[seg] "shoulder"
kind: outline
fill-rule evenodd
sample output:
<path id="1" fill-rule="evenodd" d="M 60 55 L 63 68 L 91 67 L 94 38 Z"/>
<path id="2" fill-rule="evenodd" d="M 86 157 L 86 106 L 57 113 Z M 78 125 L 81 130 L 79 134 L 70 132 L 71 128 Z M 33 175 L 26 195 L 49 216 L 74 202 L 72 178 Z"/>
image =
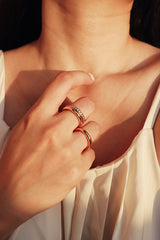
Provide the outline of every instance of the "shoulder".
<path id="1" fill-rule="evenodd" d="M 4 52 L 5 71 L 5 78 L 6 86 L 6 90 L 12 85 L 18 75 L 21 71 L 25 70 L 25 64 L 27 67 L 27 64 L 25 62 L 26 58 L 25 57 L 25 47 L 19 47 L 21 48 L 11 50 Z"/>
<path id="2" fill-rule="evenodd" d="M 145 58 L 148 60 L 148 65 L 147 63 L 145 69 L 147 77 L 151 78 L 151 83 L 157 87 L 154 87 L 158 90 L 159 87 L 160 89 L 160 49 L 145 43 L 141 42 L 139 42 L 139 48 L 142 53 L 143 54 L 149 57 Z M 159 93 L 158 100 L 158 109 L 155 109 L 159 112 L 155 112 L 156 117 L 153 129 L 154 136 L 155 150 L 156 148 L 157 157 L 160 165 L 160 95 Z"/>
<path id="3" fill-rule="evenodd" d="M 147 43 L 134 38 L 131 38 L 131 43 L 133 47 L 134 51 L 134 55 L 135 54 L 137 53 L 140 58 L 141 58 L 141 57 L 145 59 L 146 58 L 152 56 L 152 55 L 160 53 L 160 48 L 158 48 L 152 45 Z"/>
<path id="4" fill-rule="evenodd" d="M 5 77 L 5 111 L 4 116 L 5 120 L 9 126 L 14 126 L 17 122 L 25 113 L 31 106 L 31 103 L 35 97 L 33 92 L 40 87 L 34 89 L 33 86 L 35 76 L 37 72 L 35 57 L 35 53 L 31 44 L 29 44 L 22 47 L 12 50 L 4 52 Z"/>
<path id="5" fill-rule="evenodd" d="M 138 68 L 138 72 L 141 73 L 139 76 L 141 79 L 141 74 L 143 77 L 143 84 L 144 86 L 149 83 L 149 88 L 150 90 L 152 85 L 155 90 L 154 91 L 154 96 L 160 85 L 160 49 L 146 43 L 134 39 L 134 55 L 137 63 L 135 66 L 136 71 Z M 160 165 L 160 110 L 159 112 L 160 106 L 160 95 L 159 93 L 158 106 L 158 112 L 159 113 L 155 112 L 156 118 L 155 123 L 153 129 L 154 135 L 154 139 L 156 151 L 159 163 Z"/>
<path id="6" fill-rule="evenodd" d="M 147 83 L 148 86 L 152 86 L 156 81 L 156 85 L 158 85 L 158 81 L 159 81 L 158 77 L 160 76 L 160 49 L 155 47 L 151 45 L 140 41 L 136 39 L 132 39 L 132 46 L 130 61 L 132 62 L 130 71 L 129 71 L 137 80 L 137 76 L 145 88 Z"/>
<path id="7" fill-rule="evenodd" d="M 17 77 L 21 72 L 26 71 L 30 71 L 33 69 L 35 69 L 35 65 L 36 61 L 35 59 L 36 53 L 35 55 L 36 50 L 33 43 L 30 43 L 19 48 L 11 50 L 4 52 L 5 73 L 6 89 L 7 90 L 15 81 Z"/>
<path id="8" fill-rule="evenodd" d="M 132 48 L 131 53 L 132 57 L 131 61 L 133 61 L 133 66 L 137 67 L 137 65 L 139 69 L 157 68 L 159 71 L 160 73 L 160 48 L 155 47 L 147 43 L 132 38 L 131 42 Z"/>

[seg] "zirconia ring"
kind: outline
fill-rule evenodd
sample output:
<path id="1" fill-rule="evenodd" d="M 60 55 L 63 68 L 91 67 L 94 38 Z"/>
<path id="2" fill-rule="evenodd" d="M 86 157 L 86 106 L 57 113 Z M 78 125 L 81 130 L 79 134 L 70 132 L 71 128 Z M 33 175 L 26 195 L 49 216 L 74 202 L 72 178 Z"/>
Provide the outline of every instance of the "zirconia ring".
<path id="1" fill-rule="evenodd" d="M 77 117 L 79 124 L 78 126 L 84 125 L 83 124 L 85 121 L 86 120 L 84 115 L 79 108 L 73 105 L 68 105 L 64 107 L 63 110 L 63 111 L 66 110 L 70 111 Z"/>

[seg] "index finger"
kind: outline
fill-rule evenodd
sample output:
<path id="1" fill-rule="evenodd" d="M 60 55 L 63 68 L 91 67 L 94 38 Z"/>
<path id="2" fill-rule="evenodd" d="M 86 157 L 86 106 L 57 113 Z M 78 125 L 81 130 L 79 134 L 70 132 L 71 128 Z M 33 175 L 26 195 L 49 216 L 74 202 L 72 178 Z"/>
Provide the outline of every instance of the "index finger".
<path id="1" fill-rule="evenodd" d="M 45 91 L 42 95 L 40 99 L 39 99 L 41 107 L 43 108 L 47 115 L 50 114 L 52 115 L 57 112 L 59 107 L 65 99 L 69 90 L 70 90 L 75 87 L 82 85 L 88 85 L 94 82 L 94 76 L 89 73 L 88 73 L 81 71 L 65 71 L 67 72 L 62 72 L 58 74 L 55 78 L 49 85 Z"/>

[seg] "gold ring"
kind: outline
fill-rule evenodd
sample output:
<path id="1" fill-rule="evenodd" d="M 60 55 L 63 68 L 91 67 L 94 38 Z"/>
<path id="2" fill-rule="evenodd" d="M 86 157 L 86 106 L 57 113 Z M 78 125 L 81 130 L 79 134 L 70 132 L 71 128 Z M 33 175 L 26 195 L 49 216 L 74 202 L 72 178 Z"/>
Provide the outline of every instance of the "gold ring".
<path id="1" fill-rule="evenodd" d="M 82 113 L 80 109 L 75 106 L 71 105 L 69 105 L 65 106 L 62 110 L 62 111 L 66 110 L 70 111 L 77 117 L 79 124 L 78 126 L 84 125 L 83 124 L 85 121 L 86 120 L 83 113 Z"/>
<path id="2" fill-rule="evenodd" d="M 86 138 L 87 140 L 87 148 L 90 147 L 91 147 L 92 141 L 92 139 L 89 133 L 84 129 L 80 127 L 79 127 L 75 129 L 74 132 L 76 131 L 80 131 Z"/>

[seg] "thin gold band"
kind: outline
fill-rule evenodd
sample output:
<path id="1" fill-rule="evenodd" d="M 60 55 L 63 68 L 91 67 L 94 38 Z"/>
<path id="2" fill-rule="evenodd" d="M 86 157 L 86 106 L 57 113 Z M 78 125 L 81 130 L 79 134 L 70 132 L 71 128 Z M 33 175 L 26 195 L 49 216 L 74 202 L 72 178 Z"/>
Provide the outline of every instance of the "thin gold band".
<path id="1" fill-rule="evenodd" d="M 88 145 L 87 143 L 87 148 L 90 147 L 91 147 L 92 141 L 92 139 L 89 133 L 84 129 L 80 127 L 77 128 L 73 131 L 75 132 L 76 131 L 80 131 L 86 138 Z"/>

